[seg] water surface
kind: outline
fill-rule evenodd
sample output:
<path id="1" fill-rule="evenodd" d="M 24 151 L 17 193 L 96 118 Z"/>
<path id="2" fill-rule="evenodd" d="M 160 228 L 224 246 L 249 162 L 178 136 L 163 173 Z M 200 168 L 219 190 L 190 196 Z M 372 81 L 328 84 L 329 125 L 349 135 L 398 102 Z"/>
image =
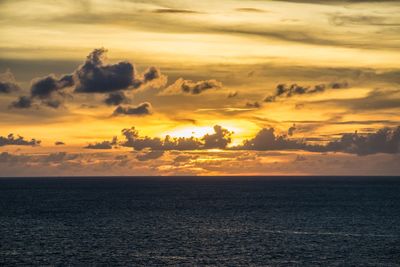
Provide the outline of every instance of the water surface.
<path id="1" fill-rule="evenodd" d="M 255 266 L 316 266 L 324 264 L 330 266 L 400 266 L 400 181 L 376 178 L 367 180 L 350 181 L 321 178 L 314 181 L 269 181 L 261 179 L 217 179 L 177 180 L 166 178 L 48 178 L 0 179 L 0 265 L 48 265 L 145 266 L 182 265 Z"/>

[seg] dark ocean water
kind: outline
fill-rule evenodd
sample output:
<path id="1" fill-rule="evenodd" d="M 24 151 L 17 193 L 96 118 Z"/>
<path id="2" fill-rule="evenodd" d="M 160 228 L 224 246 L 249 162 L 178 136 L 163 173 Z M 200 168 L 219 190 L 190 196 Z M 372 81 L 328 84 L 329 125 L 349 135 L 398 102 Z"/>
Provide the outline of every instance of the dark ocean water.
<path id="1" fill-rule="evenodd" d="M 131 179 L 113 178 L 96 179 L 91 178 L 33 179 L 0 179 L 0 266 L 28 265 L 89 266 L 163 266 L 167 265 L 268 266 L 400 266 L 400 180 L 388 181 L 378 178 L 374 181 L 255 181 L 215 181 L 211 179 L 200 181 L 163 181 L 152 178 Z"/>

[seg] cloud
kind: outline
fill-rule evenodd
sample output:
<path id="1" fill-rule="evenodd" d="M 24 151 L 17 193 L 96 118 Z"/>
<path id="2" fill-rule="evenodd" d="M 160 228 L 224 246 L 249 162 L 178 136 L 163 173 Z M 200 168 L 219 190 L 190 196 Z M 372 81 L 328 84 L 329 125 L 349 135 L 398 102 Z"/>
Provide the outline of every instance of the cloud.
<path id="1" fill-rule="evenodd" d="M 235 11 L 242 12 L 257 13 L 262 13 L 267 11 L 261 9 L 255 8 L 236 8 Z"/>
<path id="2" fill-rule="evenodd" d="M 379 110 L 386 109 L 396 109 L 400 108 L 400 89 L 391 90 L 387 90 L 375 89 L 368 93 L 368 95 L 364 97 L 358 98 L 337 99 L 333 99 L 305 102 L 300 104 L 313 105 L 322 105 L 329 106 L 327 105 L 335 106 L 344 107 L 348 109 L 359 111 Z"/>
<path id="3" fill-rule="evenodd" d="M 328 89 L 341 89 L 346 88 L 349 86 L 347 82 L 335 82 L 328 85 L 324 84 L 319 84 L 312 87 L 305 87 L 294 84 L 288 86 L 285 84 L 278 84 L 276 88 L 276 90 L 274 94 L 266 97 L 263 102 L 274 102 L 279 98 L 289 98 L 293 96 L 300 95 L 321 93 L 326 91 Z"/>
<path id="4" fill-rule="evenodd" d="M 55 144 L 57 146 L 61 146 L 65 145 L 65 143 L 61 141 L 56 141 Z"/>
<path id="5" fill-rule="evenodd" d="M 182 78 L 180 78 L 162 92 L 162 94 L 168 95 L 179 94 L 183 94 L 198 95 L 206 91 L 211 90 L 218 89 L 222 88 L 222 83 L 216 80 L 209 80 L 194 82 L 190 80 L 185 80 Z"/>
<path id="6" fill-rule="evenodd" d="M 276 150 L 305 149 L 307 146 L 303 143 L 296 140 L 291 140 L 284 136 L 276 136 L 274 128 L 264 128 L 258 132 L 254 138 L 250 139 L 244 141 L 242 145 L 236 147 L 233 149 L 248 150 L 256 150 L 261 151 Z"/>
<path id="7" fill-rule="evenodd" d="M 72 160 L 78 157 L 77 155 L 70 155 L 65 152 L 55 152 L 57 153 L 52 153 L 47 156 L 43 159 L 44 162 L 51 163 L 60 163 L 64 161 Z"/>
<path id="8" fill-rule="evenodd" d="M 13 74 L 8 70 L 4 73 L 0 73 L 0 94 L 8 94 L 21 90 L 21 89 L 17 83 L 15 78 Z"/>
<path id="9" fill-rule="evenodd" d="M 112 106 L 116 106 L 121 104 L 127 101 L 127 99 L 124 93 L 122 92 L 116 92 L 108 95 L 106 99 L 104 101 L 107 105 Z"/>
<path id="10" fill-rule="evenodd" d="M 205 135 L 201 138 L 189 137 L 182 137 L 174 138 L 170 136 L 166 136 L 164 139 L 156 137 L 140 136 L 138 131 L 134 127 L 129 129 L 123 129 L 122 133 L 125 138 L 125 140 L 119 143 L 121 146 L 134 148 L 134 150 L 140 151 L 144 149 L 159 150 L 167 151 L 174 150 L 184 151 L 191 150 L 218 149 L 225 149 L 230 142 L 231 144 L 231 137 L 233 133 L 225 129 L 218 125 L 214 125 L 214 133 Z"/>
<path id="11" fill-rule="evenodd" d="M 144 86 L 152 86 L 158 88 L 163 88 L 167 84 L 168 78 L 167 76 L 162 74 L 160 69 L 155 67 L 150 67 L 143 73 L 141 78 L 136 79 L 134 83 L 134 87 L 137 88 Z"/>
<path id="12" fill-rule="evenodd" d="M 372 133 L 360 134 L 356 132 L 354 133 L 345 133 L 337 140 L 322 144 L 317 145 L 313 144 L 308 144 L 300 140 L 293 140 L 284 135 L 275 135 L 275 128 L 265 128 L 259 131 L 254 138 L 245 140 L 242 145 L 232 148 L 235 150 L 254 150 L 259 151 L 282 150 L 303 150 L 313 152 L 341 152 L 360 155 L 367 155 L 381 153 L 393 154 L 400 153 L 400 127 L 395 128 L 384 128 Z"/>
<path id="13" fill-rule="evenodd" d="M 150 103 L 146 102 L 144 103 L 142 103 L 136 106 L 131 107 L 127 107 L 119 106 L 114 110 L 113 114 L 114 116 L 125 115 L 130 115 L 141 116 L 148 115 L 152 113 L 152 107 Z"/>
<path id="14" fill-rule="evenodd" d="M 381 153 L 395 154 L 400 152 L 400 127 L 390 129 L 392 128 L 385 128 L 381 129 L 374 133 L 363 134 L 353 133 L 343 134 L 339 140 L 330 142 L 324 147 L 328 151 L 338 151 L 360 155 L 367 155 Z"/>
<path id="15" fill-rule="evenodd" d="M 218 125 L 214 125 L 214 134 L 207 134 L 201 139 L 204 140 L 204 146 L 202 146 L 206 149 L 211 149 L 215 148 L 220 149 L 225 149 L 230 142 L 231 144 L 231 137 L 233 133 L 225 129 Z"/>
<path id="16" fill-rule="evenodd" d="M 106 105 L 119 105 L 127 100 L 125 96 L 121 91 L 130 89 L 134 90 L 146 85 L 151 85 L 161 87 L 165 86 L 167 79 L 166 75 L 162 75 L 160 70 L 155 67 L 150 67 L 141 75 L 137 75 L 135 69 L 134 65 L 126 61 L 122 61 L 115 64 L 105 64 L 105 55 L 107 50 L 102 48 L 98 49 L 94 49 L 87 57 L 85 62 L 70 74 L 64 75 L 58 78 L 53 73 L 44 77 L 34 79 L 31 84 L 30 92 L 30 96 L 22 96 L 11 104 L 11 107 L 18 108 L 30 108 L 37 101 L 44 105 L 52 108 L 56 108 L 60 107 L 66 97 L 73 95 L 70 93 L 90 93 L 109 94 L 105 101 Z M 71 92 L 67 93 L 66 88 L 74 88 Z M 10 90 L 6 88 L 3 90 Z"/>
<path id="17" fill-rule="evenodd" d="M 195 14 L 199 13 L 199 12 L 191 10 L 181 9 L 161 8 L 163 9 L 155 9 L 154 11 L 155 13 L 168 14 Z"/>
<path id="18" fill-rule="evenodd" d="M 238 96 L 238 92 L 236 91 L 232 92 L 230 92 L 227 97 L 228 98 L 234 98 Z"/>
<path id="19" fill-rule="evenodd" d="M 28 96 L 20 96 L 17 100 L 12 102 L 10 105 L 10 107 L 14 108 L 23 109 L 27 109 L 31 107 L 32 105 L 32 99 Z"/>
<path id="20" fill-rule="evenodd" d="M 135 78 L 135 68 L 130 62 L 120 62 L 113 64 L 106 65 L 104 62 L 105 54 L 108 51 L 103 48 L 92 50 L 92 52 L 87 56 L 85 63 L 76 70 L 77 84 L 75 91 L 79 93 L 107 93 L 126 89 L 133 85 Z"/>
<path id="21" fill-rule="evenodd" d="M 74 83 L 73 79 L 71 75 L 64 75 L 59 79 L 58 80 L 54 74 L 50 74 L 50 75 L 40 78 L 38 78 L 32 81 L 31 90 L 31 97 L 34 98 L 46 99 L 50 98 L 53 94 L 67 87 L 70 87 L 74 85 Z"/>
<path id="22" fill-rule="evenodd" d="M 293 136 L 295 131 L 296 131 L 296 126 L 294 125 L 288 129 L 288 134 L 289 136 Z"/>
<path id="23" fill-rule="evenodd" d="M 15 137 L 14 134 L 10 133 L 7 137 L 0 136 L 0 146 L 14 145 L 23 146 L 36 146 L 40 145 L 41 141 L 36 139 L 26 140 L 22 137 L 21 136 Z"/>
<path id="24" fill-rule="evenodd" d="M 334 14 L 330 16 L 330 21 L 333 25 L 337 26 L 358 25 L 379 26 L 400 26 L 400 22 L 398 20 L 396 21 L 388 21 L 387 17 L 380 16 L 364 15 L 352 15 Z"/>
<path id="25" fill-rule="evenodd" d="M 151 150 L 153 151 L 148 151 L 148 152 L 137 155 L 136 159 L 137 158 L 140 161 L 147 161 L 157 159 L 163 156 L 164 155 L 164 151 L 160 150 Z"/>
<path id="26" fill-rule="evenodd" d="M 115 137 L 110 141 L 104 141 L 92 144 L 89 144 L 85 147 L 83 148 L 90 149 L 107 150 L 112 149 L 114 145 L 115 147 L 117 144 L 117 137 Z"/>
<path id="27" fill-rule="evenodd" d="M 62 91 L 63 89 L 74 86 L 74 81 L 73 76 L 69 74 L 61 76 L 62 77 L 58 78 L 53 74 L 49 75 L 44 77 L 34 79 L 31 84 L 30 92 L 30 96 L 21 96 L 15 101 L 11 103 L 10 107 L 21 109 L 26 109 L 31 107 L 35 100 L 39 100 L 41 104 L 42 104 L 55 109 L 59 107 L 63 103 L 64 99 L 68 94 Z"/>
<path id="28" fill-rule="evenodd" d="M 257 102 L 247 102 L 245 106 L 247 107 L 245 108 L 249 108 L 256 109 L 261 108 L 261 104 L 260 103 L 256 101 Z"/>

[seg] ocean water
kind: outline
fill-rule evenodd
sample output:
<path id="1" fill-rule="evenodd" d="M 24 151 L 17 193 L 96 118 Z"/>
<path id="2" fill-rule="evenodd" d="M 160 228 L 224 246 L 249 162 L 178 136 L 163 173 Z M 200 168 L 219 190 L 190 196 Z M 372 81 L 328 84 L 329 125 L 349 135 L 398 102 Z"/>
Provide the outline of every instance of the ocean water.
<path id="1" fill-rule="evenodd" d="M 0 179 L 0 266 L 34 265 L 39 266 L 194 266 L 375 266 L 400 266 L 400 180 L 388 180 L 381 178 L 352 181 L 317 178 L 312 181 L 270 181 L 263 179 L 237 178 L 233 179 L 191 178 L 176 180 L 169 178 L 111 178 L 48 178 Z"/>

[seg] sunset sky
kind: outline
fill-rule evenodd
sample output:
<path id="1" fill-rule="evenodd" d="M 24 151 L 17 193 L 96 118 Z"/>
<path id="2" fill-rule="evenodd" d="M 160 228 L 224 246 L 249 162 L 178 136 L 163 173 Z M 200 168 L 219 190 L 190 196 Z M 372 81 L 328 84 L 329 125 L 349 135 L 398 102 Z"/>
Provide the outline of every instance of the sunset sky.
<path id="1" fill-rule="evenodd" d="M 325 1 L 211 0 L 195 1 L 187 0 L 0 0 L 0 176 L 139 175 L 400 175 L 400 1 L 346 0 Z"/>

